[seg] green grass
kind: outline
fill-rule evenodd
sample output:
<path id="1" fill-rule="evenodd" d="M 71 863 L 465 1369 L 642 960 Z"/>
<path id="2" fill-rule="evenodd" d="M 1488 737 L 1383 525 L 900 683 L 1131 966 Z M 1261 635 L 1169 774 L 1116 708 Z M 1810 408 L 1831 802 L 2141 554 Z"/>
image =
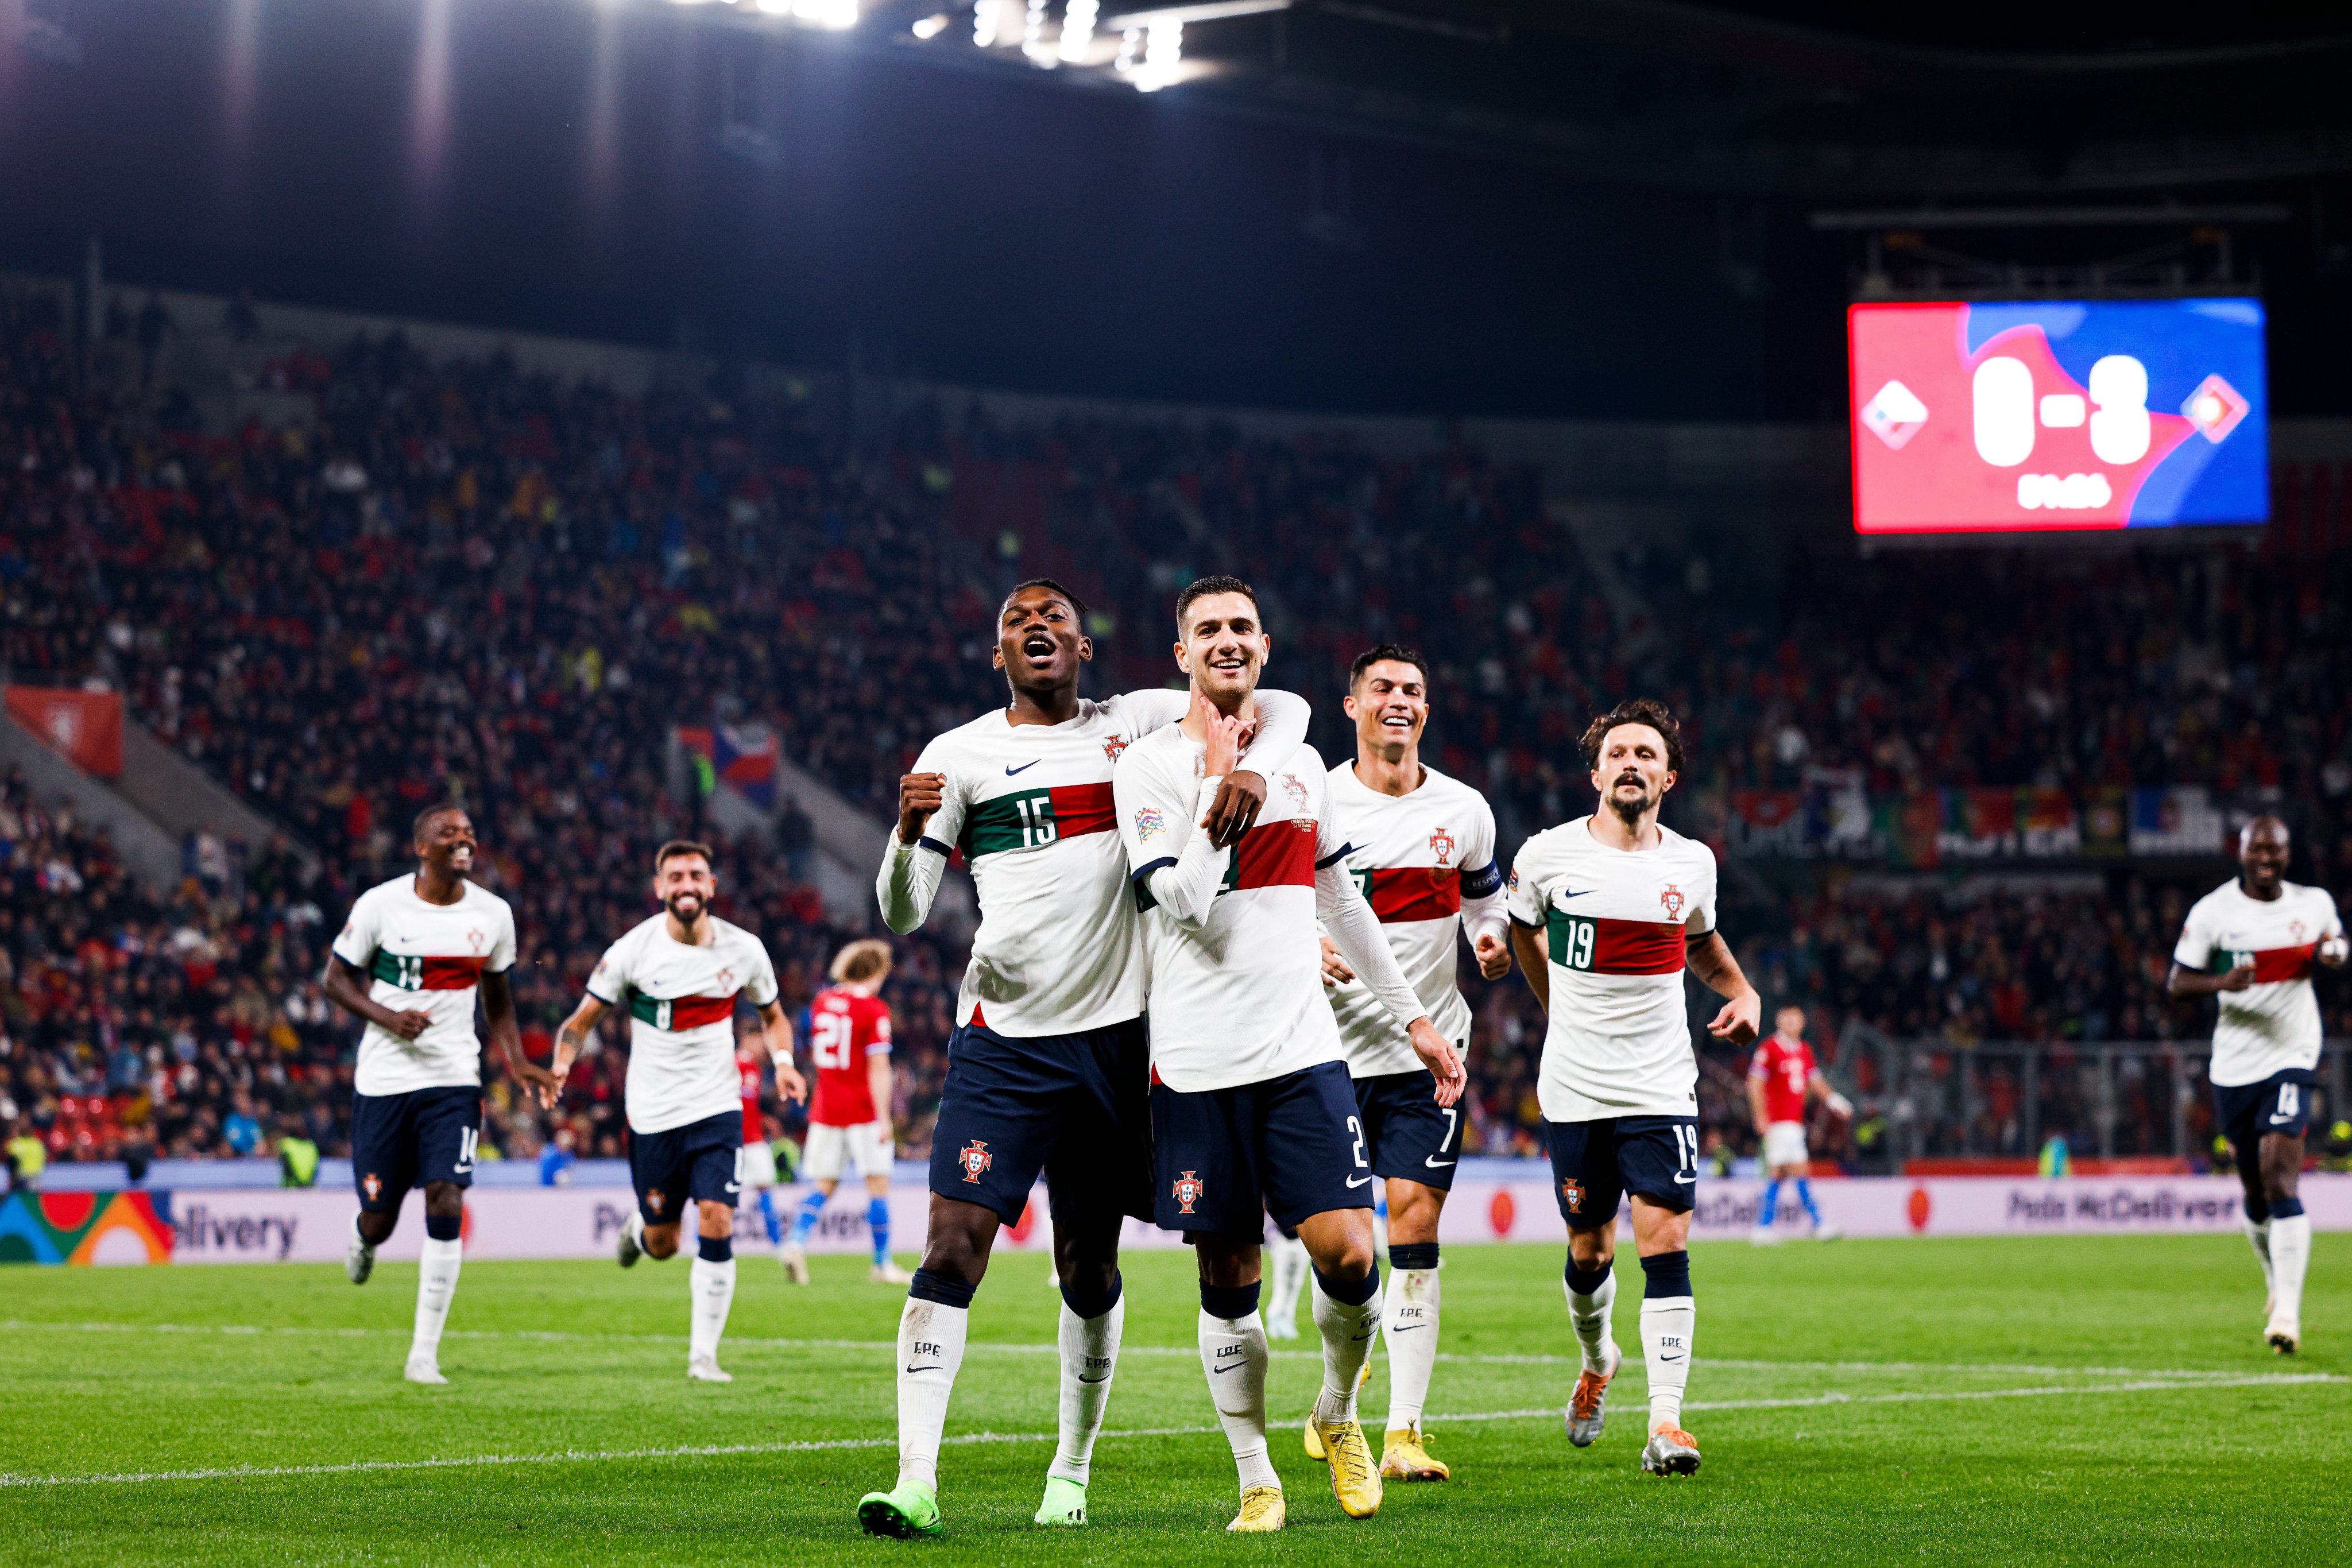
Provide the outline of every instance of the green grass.
<path id="1" fill-rule="evenodd" d="M 1278 1355 L 1269 1385 L 1292 1524 L 1280 1538 L 1228 1538 L 1235 1477 L 1196 1362 L 1188 1255 L 1152 1253 L 1129 1260 L 1127 1346 L 1108 1426 L 1183 1431 L 1103 1439 L 1083 1532 L 1032 1527 L 1055 1421 L 1054 1293 L 1035 1256 L 1003 1259 L 981 1291 L 949 1432 L 1003 1438 L 950 1444 L 941 1461 L 947 1540 L 912 1544 L 863 1539 L 854 1503 L 895 1474 L 891 1340 L 900 1297 L 845 1260 L 816 1260 L 816 1284 L 794 1291 L 765 1259 L 747 1259 L 723 1359 L 737 1381 L 716 1388 L 684 1380 L 685 1267 L 469 1263 L 443 1351 L 446 1389 L 400 1382 L 415 1273 L 390 1264 L 356 1291 L 331 1267 L 0 1270 L 0 1561 L 10 1564 L 575 1562 L 1051 1563 L 1267 1561 L 1423 1563 L 2260 1563 L 2331 1560 L 2352 1446 L 2352 1241 L 2321 1236 L 2306 1303 L 2307 1353 L 2283 1364 L 2258 1345 L 2259 1279 L 2236 1238 L 1905 1241 L 1696 1251 L 1699 1336 L 1685 1420 L 1706 1454 L 1700 1476 L 1671 1484 L 1640 1475 L 1639 1274 L 1627 1261 L 1617 1319 L 1629 1365 L 1603 1440 L 1581 1453 L 1566 1445 L 1557 1413 L 1574 1375 L 1555 1247 L 1459 1248 L 1447 1256 L 1443 1348 L 1428 1421 L 1454 1483 L 1392 1489 L 1375 1521 L 1346 1521 L 1295 1437 L 1318 1371 L 1310 1354 Z M 558 1459 L 225 1477 L 220 1470 L 554 1455 Z M 1366 1397 L 1370 1426 L 1386 1411 L 1384 1361 Z M 28 1479 L 119 1477 L 68 1486 Z"/>

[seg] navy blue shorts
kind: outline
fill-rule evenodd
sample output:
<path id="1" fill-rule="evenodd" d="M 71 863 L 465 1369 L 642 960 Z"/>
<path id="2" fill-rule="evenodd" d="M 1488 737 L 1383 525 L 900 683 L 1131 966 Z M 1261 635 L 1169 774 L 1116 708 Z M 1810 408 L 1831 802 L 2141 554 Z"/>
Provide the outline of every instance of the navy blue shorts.
<path id="1" fill-rule="evenodd" d="M 1440 1108 L 1434 1101 L 1435 1081 L 1431 1071 L 1418 1071 L 1356 1079 L 1352 1087 L 1373 1173 L 1383 1179 L 1402 1178 L 1442 1191 L 1450 1190 L 1461 1146 L 1461 1108 Z"/>
<path id="2" fill-rule="evenodd" d="M 1351 1081 L 1344 1062 L 1326 1062 L 1265 1082 L 1225 1089 L 1186 1093 L 1155 1083 L 1150 1093 L 1157 1176 L 1154 1221 L 1164 1230 L 1208 1233 L 1239 1241 L 1260 1240 L 1265 1214 L 1288 1231 L 1308 1216 L 1338 1209 L 1373 1207 L 1373 1176 Z"/>
<path id="3" fill-rule="evenodd" d="M 2212 1085 L 2219 1128 L 2237 1150 L 2241 1163 L 2254 1160 L 2261 1137 L 2271 1134 L 2297 1138 L 2305 1136 L 2309 1122 L 2312 1093 L 2317 1079 L 2314 1071 L 2289 1068 L 2254 1083 L 2238 1086 Z"/>
<path id="4" fill-rule="evenodd" d="M 434 1087 L 385 1096 L 354 1095 L 351 1129 L 351 1147 L 355 1184 L 364 1212 L 396 1213 L 410 1188 L 438 1181 L 470 1187 L 481 1116 L 481 1095 L 476 1086 Z"/>
<path id="5" fill-rule="evenodd" d="M 1571 1229 L 1599 1229 L 1613 1224 L 1622 1196 L 1634 1193 L 1667 1209 L 1685 1212 L 1694 1207 L 1698 1140 L 1696 1118 L 1692 1116 L 1643 1115 L 1585 1122 L 1545 1123 L 1560 1213 Z"/>
<path id="6" fill-rule="evenodd" d="M 710 1201 L 736 1207 L 740 1186 L 743 1119 L 740 1109 L 654 1134 L 631 1130 L 628 1142 L 631 1174 L 643 1220 L 649 1225 L 677 1224 L 688 1215 L 689 1202 Z"/>
<path id="7" fill-rule="evenodd" d="M 1013 1038 L 976 1024 L 958 1028 L 950 1038 L 948 1067 L 933 1134 L 929 1187 L 936 1195 L 992 1208 L 1006 1225 L 1019 1223 L 1041 1172 L 1048 1183 L 1050 1213 L 1058 1225 L 1111 1222 L 1127 1214 L 1149 1219 L 1151 1175 L 1148 1030 L 1141 1019 L 1066 1035 Z"/>

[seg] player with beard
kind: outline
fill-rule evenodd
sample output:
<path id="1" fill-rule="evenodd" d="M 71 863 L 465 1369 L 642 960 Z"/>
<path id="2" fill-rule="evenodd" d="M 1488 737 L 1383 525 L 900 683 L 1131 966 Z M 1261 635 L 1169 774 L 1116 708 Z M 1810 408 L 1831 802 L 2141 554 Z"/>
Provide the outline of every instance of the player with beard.
<path id="1" fill-rule="evenodd" d="M 1664 1477 L 1694 1475 L 1701 1461 L 1695 1439 L 1679 1425 L 1696 1322 L 1686 1247 L 1697 1172 L 1696 1063 L 1685 1008 L 1685 969 L 1727 999 L 1707 1030 L 1735 1046 L 1748 1046 L 1758 1035 L 1761 1004 L 1716 927 L 1717 865 L 1709 849 L 1659 824 L 1659 810 L 1684 765 L 1678 723 L 1663 703 L 1636 698 L 1593 720 L 1582 738 L 1585 757 L 1602 810 L 1531 837 L 1517 854 L 1507 901 L 1519 966 L 1549 1019 L 1538 1085 L 1562 1214 L 1570 1233 L 1566 1284 L 1572 1326 L 1583 1352 L 1583 1368 L 1566 1414 L 1570 1443 L 1588 1447 L 1601 1432 L 1607 1387 L 1622 1360 L 1610 1331 L 1615 1223 L 1621 1197 L 1630 1193 L 1633 1232 L 1646 1284 L 1641 1319 L 1651 1410 L 1641 1469 Z"/>
<path id="2" fill-rule="evenodd" d="M 733 1020 L 740 1001 L 748 1000 L 757 1012 L 780 1093 L 797 1101 L 806 1091 L 793 1062 L 793 1038 L 767 950 L 756 936 L 709 913 L 717 884 L 708 845 L 673 840 L 656 852 L 653 890 L 663 909 L 614 942 L 594 967 L 582 1002 L 558 1032 L 553 1066 L 555 1094 L 605 1011 L 626 1004 L 632 1019 L 630 1057 L 625 1090 L 631 1172 L 638 1202 L 622 1228 L 615 1255 L 625 1269 L 645 1255 L 660 1261 L 676 1254 L 689 1202 L 697 1212 L 698 1249 L 689 1273 L 691 1301 L 688 1377 L 704 1382 L 730 1382 L 715 1359 L 735 1288 L 734 1218 L 743 1180 L 744 1124 Z"/>
<path id="3" fill-rule="evenodd" d="M 1327 793 L 1331 819 L 1349 850 L 1343 864 L 1362 888 L 1398 964 L 1441 1034 L 1466 1057 L 1472 1016 L 1456 986 L 1457 934 L 1467 935 L 1486 979 L 1499 979 L 1510 970 L 1501 869 L 1496 863 L 1493 812 L 1475 790 L 1423 763 L 1420 746 L 1431 712 L 1425 664 L 1411 648 L 1383 643 L 1356 657 L 1344 706 L 1356 728 L 1357 754 L 1329 770 Z M 1371 1170 L 1387 1186 L 1390 1278 L 1383 1316 L 1391 1358 L 1391 1396 L 1381 1463 L 1385 1479 L 1444 1481 L 1451 1470 L 1427 1452 L 1420 1424 L 1437 1353 L 1440 1309 L 1438 1225 L 1461 1148 L 1461 1112 L 1438 1103 L 1432 1072 L 1419 1061 L 1405 1030 L 1326 936 L 1322 945 L 1325 978 L 1344 1045 Z M 1311 1419 L 1304 1435 L 1309 1458 L 1325 1458 Z"/>
<path id="4" fill-rule="evenodd" d="M 418 870 L 367 890 L 356 902 L 331 953 L 323 988 L 328 998 L 365 1021 L 353 1082 L 352 1166 L 361 1201 L 346 1260 L 347 1276 L 357 1285 L 371 1277 L 376 1249 L 392 1236 L 407 1190 L 423 1183 L 425 1228 L 414 1332 L 404 1375 L 413 1383 L 443 1384 L 436 1355 L 460 1270 L 464 1190 L 470 1186 L 481 1116 L 481 1044 L 474 1026 L 477 992 L 493 1040 L 514 1079 L 543 1094 L 553 1079 L 524 1058 L 509 978 L 517 946 L 511 910 L 505 901 L 467 879 L 478 848 L 472 821 L 463 808 L 444 803 L 419 813 L 413 829 Z"/>
<path id="5" fill-rule="evenodd" d="M 1080 674 L 1094 655 L 1083 603 L 1060 583 L 1040 579 L 1016 586 L 1003 603 L 992 662 L 1009 682 L 1010 704 L 931 740 L 900 784 L 900 817 L 877 878 L 877 900 L 891 930 L 910 933 L 927 917 L 951 853 L 961 852 L 976 882 L 982 915 L 965 972 L 932 1145 L 929 1237 L 901 1317 L 898 1366 L 899 1471 L 894 1489 L 861 1499 L 858 1519 L 868 1532 L 898 1537 L 939 1535 L 937 1459 L 972 1300 L 1000 1227 L 1019 1222 L 1042 1170 L 1048 1184 L 1056 1273 L 1061 1287 L 1059 1441 L 1036 1523 L 1083 1525 L 1092 1455 L 1115 1371 L 1124 1312 L 1117 1246 L 1124 1216 L 1151 1217 L 1144 963 L 1138 913 L 1113 813 L 1112 765 L 1129 746 L 1184 715 L 1184 693 L 1144 690 L 1097 702 L 1078 695 Z M 1230 843 L 1254 824 L 1267 795 L 1262 773 L 1234 771 L 1206 811 L 1209 832 Z M 1266 692 L 1253 756 L 1284 763 L 1303 741 L 1310 711 L 1299 697 Z"/>
<path id="6" fill-rule="evenodd" d="M 2311 1246 L 2311 1223 L 2299 1198 L 2299 1176 L 2324 1032 L 2311 977 L 2315 963 L 2335 967 L 2347 960 L 2347 941 L 2334 898 L 2325 889 L 2286 882 L 2290 831 L 2278 817 L 2264 815 L 2247 822 L 2239 835 L 2240 876 L 2200 899 L 2188 914 L 2167 986 L 2175 997 L 2215 996 L 2220 1005 L 2209 1071 L 2221 1129 L 2232 1146 L 2245 1193 L 2244 1225 L 2266 1280 L 2263 1339 L 2277 1354 L 2293 1354 L 2300 1348 L 2300 1311 Z"/>
<path id="7" fill-rule="evenodd" d="M 1358 1379 L 1381 1321 L 1370 1161 L 1340 1029 L 1324 995 L 1318 920 L 1404 1038 L 1434 1107 L 1452 1109 L 1465 1086 L 1462 1063 L 1401 968 L 1356 879 L 1341 863 L 1351 852 L 1328 807 L 1329 779 L 1311 747 L 1279 772 L 1264 820 L 1229 850 L 1196 827 L 1235 761 L 1235 737 L 1253 719 L 1256 684 L 1272 649 L 1253 590 L 1231 576 L 1193 581 L 1178 598 L 1176 662 L 1190 678 L 1192 704 L 1183 721 L 1131 747 L 1114 773 L 1117 818 L 1144 913 L 1150 979 L 1151 1108 L 1158 1225 L 1193 1242 L 1200 1281 L 1198 1351 L 1239 1474 L 1240 1507 L 1229 1531 L 1270 1533 L 1286 1525 L 1286 1496 L 1267 1453 L 1265 1383 L 1269 1356 L 1259 1307 L 1264 1218 L 1298 1235 L 1313 1263 L 1313 1317 L 1323 1343 L 1322 1385 L 1311 1419 L 1342 1511 L 1364 1519 L 1380 1508 L 1383 1482 L 1356 1416 Z"/>

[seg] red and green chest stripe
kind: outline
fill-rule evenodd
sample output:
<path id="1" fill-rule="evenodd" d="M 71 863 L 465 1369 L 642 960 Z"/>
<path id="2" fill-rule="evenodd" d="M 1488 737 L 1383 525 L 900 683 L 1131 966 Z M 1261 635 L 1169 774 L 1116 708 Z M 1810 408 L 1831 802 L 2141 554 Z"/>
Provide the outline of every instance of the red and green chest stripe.
<path id="1" fill-rule="evenodd" d="M 1552 964 L 1572 971 L 1611 975 L 1665 975 L 1682 972 L 1685 966 L 1685 929 L 1681 924 L 1571 915 L 1554 908 L 1546 912 L 1549 956 Z"/>
<path id="2" fill-rule="evenodd" d="M 371 977 L 404 991 L 462 990 L 476 987 L 486 962 L 484 957 L 398 955 L 379 948 L 370 965 Z"/>
<path id="3" fill-rule="evenodd" d="M 692 996 L 664 999 L 635 993 L 631 996 L 630 1011 L 633 1018 L 655 1028 L 673 1031 L 688 1030 L 728 1020 L 734 1015 L 737 992 L 719 997 Z"/>
<path id="4" fill-rule="evenodd" d="M 967 817 L 957 844 L 967 862 L 987 854 L 1046 847 L 1062 840 L 1113 831 L 1116 821 L 1112 785 L 1103 782 L 1029 789 L 998 796 L 975 803 Z"/>

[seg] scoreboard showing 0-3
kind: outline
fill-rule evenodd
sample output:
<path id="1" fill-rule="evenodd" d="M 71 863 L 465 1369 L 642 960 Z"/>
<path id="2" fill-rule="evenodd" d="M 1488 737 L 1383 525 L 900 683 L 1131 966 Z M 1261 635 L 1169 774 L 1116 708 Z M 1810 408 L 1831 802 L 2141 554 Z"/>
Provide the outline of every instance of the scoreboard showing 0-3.
<path id="1" fill-rule="evenodd" d="M 2264 523 L 2269 516 L 2268 439 L 2263 305 L 2250 298 L 2205 298 L 2146 301 L 1854 304 L 1849 313 L 1855 525 L 1859 533 L 2011 531 Z"/>

